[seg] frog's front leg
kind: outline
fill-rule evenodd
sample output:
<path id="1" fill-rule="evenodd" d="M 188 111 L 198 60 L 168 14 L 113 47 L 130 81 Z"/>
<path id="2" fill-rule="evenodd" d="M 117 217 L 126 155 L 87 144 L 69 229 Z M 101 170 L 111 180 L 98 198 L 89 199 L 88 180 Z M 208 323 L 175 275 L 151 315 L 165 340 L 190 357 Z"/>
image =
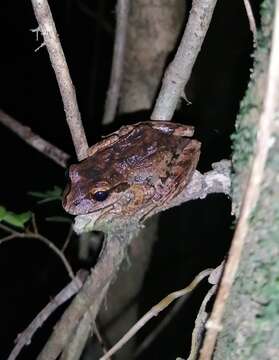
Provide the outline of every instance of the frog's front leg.
<path id="1" fill-rule="evenodd" d="M 200 143 L 196 140 L 193 139 L 181 152 L 175 161 L 171 170 L 170 175 L 166 183 L 167 187 L 171 187 L 174 189 L 170 193 L 170 198 L 166 199 L 167 202 L 172 197 L 176 197 L 187 185 L 189 183 L 198 163 L 200 155 Z"/>
<path id="2" fill-rule="evenodd" d="M 155 190 L 154 186 L 145 184 L 132 184 L 129 189 L 128 191 L 123 194 L 123 198 L 121 201 L 123 206 L 122 207 L 122 213 L 125 215 L 132 215 L 137 213 L 140 211 L 144 212 L 149 203 L 152 202 L 152 197 L 154 196 Z"/>

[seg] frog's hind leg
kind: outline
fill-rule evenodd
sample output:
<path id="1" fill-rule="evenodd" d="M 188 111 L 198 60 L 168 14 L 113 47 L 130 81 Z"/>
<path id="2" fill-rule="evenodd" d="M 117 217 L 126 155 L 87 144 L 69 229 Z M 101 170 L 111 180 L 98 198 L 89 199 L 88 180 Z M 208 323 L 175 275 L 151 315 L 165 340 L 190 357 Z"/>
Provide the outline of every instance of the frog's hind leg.
<path id="1" fill-rule="evenodd" d="M 191 180 L 193 174 L 196 168 L 198 160 L 199 157 L 196 157 L 195 161 L 192 162 L 190 170 L 189 168 L 186 177 L 184 173 L 180 173 L 180 175 L 176 177 L 175 182 L 172 178 L 172 182 L 179 185 L 169 187 L 168 191 L 164 194 L 161 199 L 153 203 L 147 211 L 143 216 L 140 221 L 144 221 L 153 214 L 156 208 L 160 209 L 165 210 L 168 208 L 168 204 L 185 189 Z M 184 180 L 181 179 L 185 176 Z"/>
<path id="2" fill-rule="evenodd" d="M 156 209 L 162 209 L 162 211 L 166 210 L 168 207 L 167 205 L 170 201 L 172 199 L 183 190 L 183 187 L 185 187 L 185 184 L 180 185 L 182 186 L 178 186 L 174 189 L 173 187 L 169 188 L 168 192 L 158 200 L 154 201 L 145 212 L 143 216 L 140 218 L 140 222 L 144 222 L 146 220 L 154 214 L 160 212 L 160 210 L 158 211 L 153 211 Z"/>

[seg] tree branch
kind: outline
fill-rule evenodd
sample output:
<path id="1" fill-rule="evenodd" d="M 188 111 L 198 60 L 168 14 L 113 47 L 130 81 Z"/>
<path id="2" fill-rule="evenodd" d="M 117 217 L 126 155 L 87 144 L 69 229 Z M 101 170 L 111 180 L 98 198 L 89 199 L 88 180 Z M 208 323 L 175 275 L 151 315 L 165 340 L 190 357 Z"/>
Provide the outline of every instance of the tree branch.
<path id="1" fill-rule="evenodd" d="M 89 334 L 93 332 L 93 326 L 90 313 L 88 310 L 79 322 L 72 334 L 72 335 L 68 340 L 66 345 L 64 348 L 59 360 L 79 360 L 85 347 L 88 340 Z"/>
<path id="2" fill-rule="evenodd" d="M 90 311 L 89 315 L 94 322 L 100 307 L 109 287 L 117 272 L 119 267 L 126 255 L 126 250 L 133 236 L 139 229 L 137 224 L 130 224 L 126 226 L 126 232 L 123 223 L 116 225 L 114 230 L 108 234 L 99 260 L 80 292 L 66 311 L 59 322 L 55 327 L 52 334 L 44 348 L 40 354 L 38 360 L 55 360 L 63 350 L 80 321 L 87 311 Z"/>
<path id="3" fill-rule="evenodd" d="M 61 94 L 67 121 L 71 134 L 78 160 L 81 160 L 87 157 L 87 153 L 88 145 L 82 124 L 77 102 L 75 90 L 71 79 L 66 61 L 59 39 L 49 6 L 47 0 L 31 0 L 36 18 L 38 22 L 40 31 L 44 39 L 44 45 L 46 45 L 49 55 L 51 63 L 53 67 Z"/>
<path id="4" fill-rule="evenodd" d="M 168 67 L 164 76 L 161 89 L 151 116 L 151 119 L 156 120 L 171 120 L 176 108 L 178 102 L 181 97 L 185 97 L 184 92 L 184 88 L 190 77 L 195 62 L 203 42 L 210 23 L 217 0 L 193 0 L 192 7 L 188 21 L 180 44 L 173 60 Z"/>
<path id="5" fill-rule="evenodd" d="M 118 0 L 116 10 L 116 29 L 113 56 L 111 73 L 109 87 L 106 99 L 104 115 L 103 120 L 103 124 L 107 124 L 111 123 L 114 119 L 116 114 L 117 107 L 120 94 L 120 90 L 122 79 L 123 68 L 124 62 L 124 56 L 126 43 L 128 22 L 129 6 L 130 0 Z"/>
<path id="6" fill-rule="evenodd" d="M 45 244 L 60 258 L 64 266 L 68 273 L 69 277 L 73 279 L 74 278 L 74 274 L 70 264 L 61 250 L 54 245 L 51 241 L 42 235 L 38 233 L 24 233 L 16 231 L 1 223 L 0 224 L 0 229 L 1 229 L 9 233 L 10 235 L 0 239 L 0 245 L 3 243 L 16 238 L 28 238 L 37 239 L 44 243 Z"/>
<path id="7" fill-rule="evenodd" d="M 66 153 L 47 141 L 42 138 L 38 135 L 32 132 L 30 128 L 21 124 L 16 120 L 4 112 L 5 111 L 0 110 L 0 122 L 15 133 L 28 144 L 55 162 L 62 167 L 65 168 L 67 167 L 67 161 L 69 160 L 70 156 Z"/>
<path id="8" fill-rule="evenodd" d="M 220 280 L 223 271 L 224 263 L 223 261 L 219 266 L 212 271 L 208 279 L 208 282 L 213 285 L 207 293 L 203 300 L 198 313 L 195 322 L 195 326 L 192 335 L 191 348 L 190 353 L 187 360 L 197 360 L 199 350 L 202 343 L 205 327 L 206 322 L 208 318 L 208 313 L 206 309 L 208 303 L 217 290 L 218 284 Z"/>
<path id="9" fill-rule="evenodd" d="M 251 5 L 249 1 L 250 0 L 244 0 L 245 9 L 246 11 L 249 23 L 250 29 L 253 35 L 253 42 L 255 48 L 257 45 L 257 33 L 256 22 L 253 13 Z"/>

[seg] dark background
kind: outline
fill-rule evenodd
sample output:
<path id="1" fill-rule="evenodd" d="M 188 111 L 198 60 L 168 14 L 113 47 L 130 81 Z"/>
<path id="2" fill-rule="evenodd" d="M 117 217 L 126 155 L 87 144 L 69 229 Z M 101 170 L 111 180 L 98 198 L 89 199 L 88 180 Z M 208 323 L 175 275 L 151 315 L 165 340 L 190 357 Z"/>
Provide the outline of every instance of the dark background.
<path id="1" fill-rule="evenodd" d="M 249 77 L 252 60 L 252 38 L 242 0 L 218 2 L 210 28 L 186 90 L 187 97 L 193 102 L 189 107 L 184 102 L 174 118 L 181 122 L 194 124 L 197 130 L 197 136 L 203 144 L 199 170 L 206 171 L 210 169 L 210 164 L 225 158 L 230 158 L 231 150 L 230 136 L 234 129 L 234 123 Z M 33 131 L 72 155 L 71 163 L 76 161 L 69 131 L 66 124 L 63 107 L 55 77 L 45 47 L 33 52 L 42 42 L 41 35 L 36 42 L 36 35 L 29 30 L 37 28 L 30 1 L 10 1 L 0 5 L 0 42 L 1 46 L 0 67 L 0 107 L 23 124 L 31 127 Z M 206 200 L 191 202 L 163 214 L 160 221 L 159 240 L 155 246 L 153 257 L 140 298 L 142 312 L 148 309 L 169 292 L 184 286 L 199 271 L 208 267 L 217 266 L 225 255 L 231 239 L 233 219 L 230 214 L 230 200 L 222 195 L 211 195 Z M 49 1 L 76 90 L 79 105 L 89 144 L 93 144 L 104 134 L 128 121 L 126 116 L 118 118 L 114 126 L 102 128 L 101 121 L 109 77 L 114 33 L 115 1 L 60 0 Z M 39 311 L 69 280 L 60 260 L 45 245 L 34 239 L 17 239 L 0 245 L 0 319 L 0 359 L 5 359 L 12 347 L 16 335 L 24 329 Z M 45 217 L 65 215 L 59 202 L 39 206 L 27 192 L 51 189 L 55 185 L 65 187 L 64 170 L 26 144 L 9 130 L 0 125 L 1 172 L 0 205 L 16 212 L 31 210 L 36 214 L 39 230 L 58 246 L 62 246 L 68 230 L 68 225 L 46 222 Z M 148 351 L 142 355 L 142 359 L 156 358 L 169 359 L 179 356 L 185 356 L 197 307 L 206 289 L 200 288 Z M 44 344 L 63 308 L 47 322 L 34 338 L 30 346 L 23 351 L 18 359 L 33 359 Z M 92 266 L 93 257 L 82 263 L 77 256 L 77 240 L 74 236 L 65 254 L 75 270 Z M 251 1 L 258 21 L 258 1 Z M 129 123 L 138 118 L 129 116 Z M 149 331 L 146 327 L 139 338 Z M 144 117 L 148 119 L 149 114 L 145 112 Z"/>

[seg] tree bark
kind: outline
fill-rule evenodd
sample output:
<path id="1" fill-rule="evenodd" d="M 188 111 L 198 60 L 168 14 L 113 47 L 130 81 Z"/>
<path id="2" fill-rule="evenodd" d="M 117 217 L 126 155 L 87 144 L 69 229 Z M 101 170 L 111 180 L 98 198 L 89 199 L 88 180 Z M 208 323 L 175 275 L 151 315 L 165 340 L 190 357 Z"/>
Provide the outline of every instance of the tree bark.
<path id="1" fill-rule="evenodd" d="M 279 185 L 278 179 L 279 167 L 279 138 L 278 115 L 279 105 L 271 118 L 271 134 L 267 160 L 265 166 L 263 179 L 260 186 L 260 195 L 249 222 L 249 226 L 236 279 L 233 286 L 226 306 L 222 324 L 222 329 L 217 340 L 217 344 L 213 358 L 217 360 L 232 359 L 267 360 L 279 358 L 279 287 L 278 283 L 279 265 L 278 259 L 279 253 L 279 207 L 278 203 Z M 254 55 L 254 69 L 248 89 L 241 105 L 240 113 L 237 120 L 237 130 L 233 137 L 234 141 L 234 146 L 233 160 L 235 172 L 233 180 L 233 197 L 234 207 L 237 217 L 240 208 L 254 154 L 260 116 L 263 111 L 263 104 L 266 94 L 269 78 L 267 78 L 270 61 L 270 52 L 274 20 L 275 6 L 278 6 L 278 1 L 266 0 L 262 2 L 261 15 L 261 29 L 258 35 L 258 46 Z"/>
<path id="2" fill-rule="evenodd" d="M 131 1 L 129 18 L 128 23 L 127 50 L 126 54 L 120 103 L 120 113 L 129 113 L 144 110 L 151 110 L 167 61 L 169 55 L 175 48 L 182 25 L 186 15 L 185 6 L 185 1 L 181 0 L 154 0 L 150 1 L 142 0 Z"/>

